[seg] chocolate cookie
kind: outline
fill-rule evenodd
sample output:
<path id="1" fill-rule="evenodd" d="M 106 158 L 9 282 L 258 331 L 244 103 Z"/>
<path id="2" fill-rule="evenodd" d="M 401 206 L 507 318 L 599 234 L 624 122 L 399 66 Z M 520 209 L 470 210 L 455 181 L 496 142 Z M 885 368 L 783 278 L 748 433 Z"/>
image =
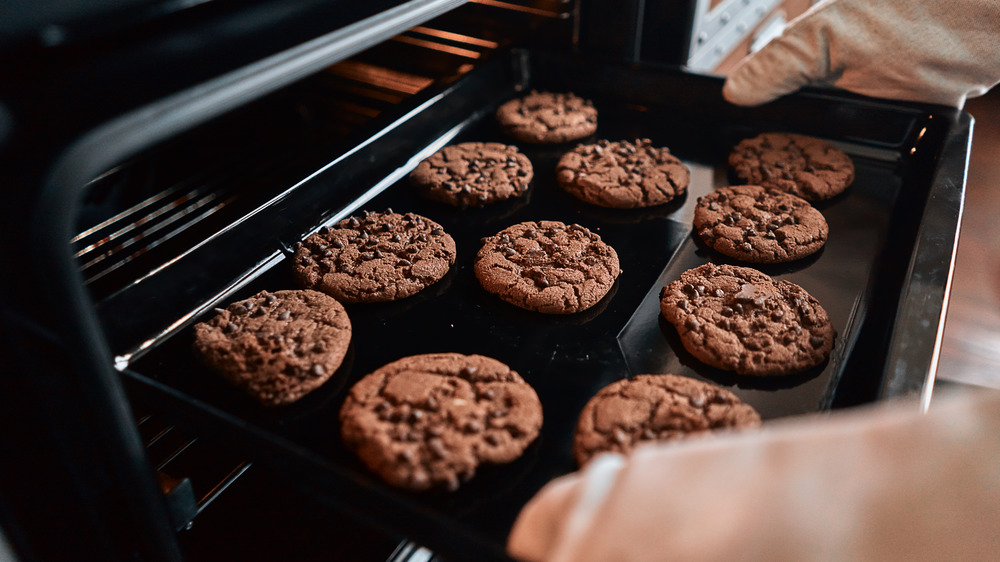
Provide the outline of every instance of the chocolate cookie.
<path id="1" fill-rule="evenodd" d="M 507 135 L 524 142 L 550 144 L 568 142 L 586 137 L 594 133 L 597 127 L 597 111 L 591 102 L 569 93 L 553 93 L 532 91 L 528 96 L 508 101 L 499 107 L 496 118 L 502 129 Z"/>
<path id="2" fill-rule="evenodd" d="M 514 146 L 497 143 L 470 142 L 446 147 L 420 163 L 410 175 L 410 179 L 423 195 L 429 198 L 458 207 L 483 206 L 521 195 L 526 192 L 533 176 L 532 163 Z"/>
<path id="3" fill-rule="evenodd" d="M 758 186 L 747 185 L 721 188 L 699 199 L 694 213 L 693 226 L 699 238 L 716 251 L 739 260 L 757 263 L 779 263 L 800 259 L 819 251 L 826 242 L 829 229 L 824 216 L 806 201 L 796 196 Z"/>
<path id="4" fill-rule="evenodd" d="M 600 236 L 579 225 L 568 225 L 554 221 L 540 221 L 516 224 L 493 236 L 483 239 L 484 245 L 478 252 L 474 266 L 475 273 L 483 288 L 515 306 L 548 314 L 567 314 L 582 311 L 594 305 L 604 297 L 613 285 L 620 272 L 619 260 L 616 251 L 601 240 Z"/>
<path id="5" fill-rule="evenodd" d="M 516 460 L 538 435 L 543 419 L 540 401 L 531 386 L 505 364 L 485 356 L 440 353 L 405 357 L 381 367 L 354 385 L 340 411 L 341 430 L 344 443 L 374 472 L 391 485 L 416 490 L 442 486 L 453 490 L 473 476 L 478 466 L 485 463 L 501 464 Z"/>
<path id="6" fill-rule="evenodd" d="M 662 290 L 660 305 L 662 315 L 676 327 L 685 349 L 698 359 L 711 366 L 747 375 L 783 375 L 797 373 L 823 363 L 831 352 L 835 335 L 826 312 L 815 299 L 799 286 L 787 281 L 777 281 L 754 269 L 725 265 L 707 264 L 685 272 Z"/>
<path id="7" fill-rule="evenodd" d="M 758 427 L 761 423 L 760 415 L 731 392 L 718 386 L 687 377 L 668 374 L 664 375 L 639 375 L 630 380 L 620 380 L 601 389 L 585 406 L 579 418 L 574 439 L 574 454 L 578 465 L 582 466 L 594 456 L 604 452 L 616 452 L 626 454 L 639 444 L 648 441 L 671 441 L 724 429 L 740 429 Z"/>
<path id="8" fill-rule="evenodd" d="M 208 365 L 267 407 L 292 403 L 326 382 L 340 366 L 346 354 L 352 335 L 351 323 L 342 305 L 332 297 L 312 290 L 283 290 L 271 293 L 262 291 L 249 298 L 231 304 L 210 320 L 196 324 L 194 346 Z"/>
<path id="9" fill-rule="evenodd" d="M 854 181 L 854 165 L 849 156 L 829 143 L 820 139 L 796 134 L 778 133 L 765 133 L 738 143 L 729 156 L 729 163 L 738 177 L 749 184 L 760 185 L 793 194 L 810 201 L 819 201 L 831 198 L 841 193 Z"/>
<path id="10" fill-rule="evenodd" d="M 650 207 L 667 203 L 686 192 L 691 176 L 686 166 L 665 148 L 655 148 L 649 139 L 638 139 L 634 143 L 626 141 L 614 142 L 602 140 L 595 144 L 581 145 L 562 156 L 557 165 L 557 179 L 560 186 L 567 192 L 588 203 L 605 207 L 624 209 Z"/>
<path id="11" fill-rule="evenodd" d="M 412 213 L 398 214 L 390 210 L 385 213 L 366 213 L 361 217 L 351 217 L 306 238 L 296 250 L 294 258 L 294 270 L 297 278 L 303 286 L 325 292 L 346 303 L 392 301 L 410 296 L 440 280 L 455 261 L 456 249 L 454 240 L 434 221 Z"/>

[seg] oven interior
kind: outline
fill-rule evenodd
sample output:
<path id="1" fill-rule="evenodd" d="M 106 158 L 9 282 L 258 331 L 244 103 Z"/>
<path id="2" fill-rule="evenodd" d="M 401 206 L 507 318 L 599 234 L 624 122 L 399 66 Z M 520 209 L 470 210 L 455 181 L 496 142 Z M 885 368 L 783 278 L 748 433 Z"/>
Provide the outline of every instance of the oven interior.
<path id="1" fill-rule="evenodd" d="M 969 123 L 939 110 L 809 90 L 768 106 L 750 109 L 729 107 L 720 96 L 721 80 L 666 65 L 602 57 L 579 42 L 593 24 L 579 15 L 589 2 L 474 0 L 299 80 L 107 165 L 83 186 L 71 242 L 72 255 L 123 383 L 146 454 L 167 500 L 172 525 L 183 536 L 220 497 L 249 480 L 258 491 L 249 494 L 294 512 L 294 505 L 273 490 L 298 494 L 324 518 L 360 522 L 388 545 L 405 536 L 450 558 L 504 559 L 503 539 L 519 509 L 546 481 L 573 470 L 571 438 L 577 412 L 599 388 L 622 377 L 650 372 L 687 374 L 726 386 L 757 407 L 767 420 L 860 404 L 926 388 L 931 350 L 908 356 L 910 343 L 936 339 L 934 330 L 915 320 L 915 269 L 950 263 L 947 240 L 929 249 L 930 229 L 956 230 L 962 191 L 939 191 L 956 173 Z M 690 238 L 690 217 L 698 196 L 732 181 L 724 161 L 737 140 L 769 129 L 800 132 L 832 140 L 855 158 L 859 180 L 849 193 L 822 208 L 842 236 L 817 258 L 767 272 L 815 289 L 836 313 L 839 342 L 830 363 L 800 376 L 774 381 L 745 381 L 701 366 L 680 351 L 675 336 L 655 313 L 655 294 L 681 271 L 713 259 Z M 348 306 L 356 335 L 344 364 L 331 381 L 299 402 L 277 411 L 264 411 L 202 367 L 191 351 L 191 325 L 211 316 L 213 309 L 260 291 L 296 288 L 287 259 L 296 241 L 351 214 L 389 209 L 426 215 L 443 225 L 459 244 L 458 260 L 445 279 L 421 293 L 397 303 Z M 388 488 L 368 473 L 338 441 L 338 406 L 351 384 L 384 363 L 407 355 L 440 351 L 479 353 L 506 361 L 537 389 L 547 416 L 542 436 L 521 459 L 505 467 L 487 467 L 455 494 L 411 494 Z M 574 92 L 594 100 L 601 114 L 596 139 L 650 138 L 679 156 L 693 172 L 690 192 L 679 201 L 644 211 L 609 211 L 577 202 L 556 187 L 554 165 L 567 146 L 520 146 L 537 171 L 528 196 L 489 208 L 460 211 L 421 199 L 410 189 L 405 176 L 418 162 L 446 144 L 473 140 L 505 142 L 492 117 L 499 104 L 530 89 Z M 597 232 L 620 253 L 625 275 L 595 309 L 566 317 L 543 317 L 505 305 L 480 289 L 470 268 L 480 239 L 517 222 L 543 219 L 579 223 Z M 946 278 L 930 280 L 930 316 L 942 314 Z M 900 362 L 916 360 L 917 377 L 898 373 Z M 423 553 L 405 541 L 390 557 Z M 927 202 L 933 199 L 947 203 L 935 211 Z"/>

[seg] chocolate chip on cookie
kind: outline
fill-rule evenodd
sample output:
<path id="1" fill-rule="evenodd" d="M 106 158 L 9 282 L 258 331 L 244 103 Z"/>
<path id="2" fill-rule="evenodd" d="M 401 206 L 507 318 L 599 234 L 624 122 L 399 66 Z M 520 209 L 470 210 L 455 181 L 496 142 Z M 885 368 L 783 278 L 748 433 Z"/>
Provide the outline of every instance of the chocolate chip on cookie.
<path id="1" fill-rule="evenodd" d="M 353 386 L 340 412 L 342 438 L 347 447 L 354 451 L 367 467 L 391 485 L 416 490 L 443 487 L 453 491 L 473 476 L 480 465 L 509 463 L 521 456 L 526 448 L 538 436 L 543 419 L 541 404 L 534 390 L 517 373 L 501 362 L 484 356 L 440 353 L 406 357 L 388 364 L 366 376 Z"/>
<path id="2" fill-rule="evenodd" d="M 801 287 L 788 281 L 777 281 L 755 269 L 726 265 L 708 264 L 683 272 L 680 278 L 667 285 L 661 293 L 660 308 L 664 317 L 674 325 L 686 350 L 699 360 L 711 366 L 746 375 L 786 375 L 800 372 L 821 364 L 827 359 L 833 347 L 835 331 L 826 312 L 815 299 Z"/>
<path id="3" fill-rule="evenodd" d="M 731 392 L 715 385 L 688 377 L 667 374 L 663 375 L 639 375 L 629 380 L 620 380 L 601 389 L 585 406 L 580 415 L 574 438 L 574 454 L 578 465 L 582 466 L 597 454 L 605 452 L 627 453 L 640 443 L 651 441 L 673 441 L 724 429 L 741 429 L 757 427 L 761 424 L 760 414 Z"/>
<path id="4" fill-rule="evenodd" d="M 595 144 L 581 145 L 562 156 L 557 165 L 557 181 L 564 190 L 588 203 L 605 207 L 624 209 L 649 207 L 668 203 L 686 192 L 690 179 L 690 173 L 686 166 L 665 148 L 654 147 L 649 139 L 638 139 L 634 143 L 628 141 L 612 142 L 602 140 Z"/>
<path id="5" fill-rule="evenodd" d="M 694 231 L 705 244 L 722 254 L 743 261 L 757 263 L 780 263 L 804 258 L 820 250 L 826 242 L 829 229 L 824 216 L 806 201 L 796 196 L 758 186 L 747 185 L 721 188 L 699 199 L 693 218 Z"/>
<path id="6" fill-rule="evenodd" d="M 594 133 L 597 127 L 597 112 L 592 103 L 571 93 L 532 92 L 528 96 L 508 101 L 499 107 L 496 118 L 503 131 L 508 135 L 523 142 L 548 144 L 568 142 L 586 137 Z"/>
<path id="7" fill-rule="evenodd" d="M 516 224 L 484 240 L 484 245 L 478 252 L 474 266 L 475 273 L 483 288 L 515 306 L 548 314 L 567 314 L 585 310 L 598 303 L 609 291 L 620 273 L 618 257 L 615 250 L 602 241 L 600 236 L 579 225 L 569 225 L 555 221 L 540 221 Z"/>
<path id="8" fill-rule="evenodd" d="M 325 294 L 309 290 L 285 290 L 273 292 L 262 291 L 249 298 L 231 304 L 208 321 L 196 324 L 194 346 L 208 365 L 221 373 L 223 377 L 255 398 L 264 406 L 277 406 L 294 402 L 326 382 L 341 365 L 351 340 L 352 328 L 347 313 L 338 301 Z"/>
<path id="9" fill-rule="evenodd" d="M 498 143 L 469 142 L 446 147 L 420 163 L 410 175 L 410 179 L 423 195 L 431 199 L 462 208 L 487 205 L 521 195 L 526 192 L 533 177 L 533 170 L 530 160 L 518 151 L 517 147 Z"/>
<path id="10" fill-rule="evenodd" d="M 294 254 L 294 268 L 297 279 L 304 287 L 323 291 L 347 303 L 392 301 L 410 296 L 440 280 L 455 261 L 456 249 L 454 240 L 434 221 L 412 213 L 366 213 L 362 216 L 351 217 L 306 238 Z"/>
<path id="11" fill-rule="evenodd" d="M 831 198 L 841 193 L 853 182 L 855 169 L 851 157 L 825 140 L 801 135 L 784 133 L 763 133 L 756 137 L 740 141 L 730 154 L 729 163 L 738 177 L 747 183 L 772 188 L 795 195 L 814 202 Z"/>

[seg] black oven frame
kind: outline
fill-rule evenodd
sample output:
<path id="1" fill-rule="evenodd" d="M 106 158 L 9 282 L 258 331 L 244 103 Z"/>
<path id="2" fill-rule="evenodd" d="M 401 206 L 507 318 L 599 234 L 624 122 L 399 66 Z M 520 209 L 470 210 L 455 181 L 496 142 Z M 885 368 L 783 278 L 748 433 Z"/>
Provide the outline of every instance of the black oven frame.
<path id="1" fill-rule="evenodd" d="M 7 76 L 0 90 L 0 146 L 3 156 L 3 182 L 8 188 L 4 214 L 2 291 L 10 297 L 0 309 L 5 360 L 0 385 L 4 448 L 15 462 L 4 462 L 0 502 L 0 520 L 9 544 L 22 559 L 173 560 L 182 559 L 167 508 L 145 454 L 129 404 L 95 313 L 68 247 L 81 186 L 112 162 L 259 97 L 464 3 L 460 0 L 375 1 L 369 2 L 250 2 L 241 6 L 217 2 L 171 13 L 109 14 L 123 23 L 96 37 L 89 37 L 87 17 L 67 27 L 66 42 L 50 45 L 43 34 L 20 33 L 0 54 Z"/>

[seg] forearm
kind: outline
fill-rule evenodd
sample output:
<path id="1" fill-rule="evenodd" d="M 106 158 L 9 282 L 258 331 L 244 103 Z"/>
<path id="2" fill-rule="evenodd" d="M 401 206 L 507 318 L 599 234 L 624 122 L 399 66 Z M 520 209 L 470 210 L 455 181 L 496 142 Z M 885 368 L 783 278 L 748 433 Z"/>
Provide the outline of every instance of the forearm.
<path id="1" fill-rule="evenodd" d="M 619 465 L 613 462 L 563 478 L 546 489 L 525 509 L 510 538 L 511 553 L 531 559 L 562 560 L 728 560 L 751 559 L 786 560 L 897 560 L 990 559 L 1000 550 L 1000 416 L 1000 394 L 947 400 L 922 416 L 909 404 L 817 419 L 773 423 L 769 429 L 755 435 L 737 435 L 671 446 L 652 446 L 641 449 Z"/>

